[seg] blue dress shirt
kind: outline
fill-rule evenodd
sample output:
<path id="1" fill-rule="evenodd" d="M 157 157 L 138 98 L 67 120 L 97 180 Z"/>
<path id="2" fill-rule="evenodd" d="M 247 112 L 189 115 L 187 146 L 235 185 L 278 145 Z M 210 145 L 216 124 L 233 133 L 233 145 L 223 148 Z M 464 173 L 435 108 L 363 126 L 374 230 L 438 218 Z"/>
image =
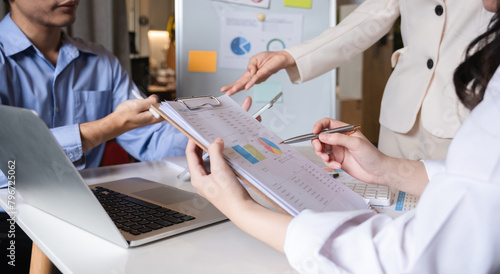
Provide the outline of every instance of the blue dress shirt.
<path id="1" fill-rule="evenodd" d="M 116 57 L 99 45 L 72 38 L 65 33 L 62 34 L 62 43 L 55 68 L 16 25 L 8 14 L 0 23 L 0 103 L 35 110 L 50 129 L 69 158 L 80 169 L 87 167 L 97 167 L 100 163 L 103 154 L 104 143 L 83 154 L 79 128 L 79 124 L 100 119 L 112 113 L 121 102 L 134 98 L 131 89 L 137 89 L 126 72 L 122 68 Z M 167 157 L 184 155 L 187 138 L 167 121 L 157 124 L 136 129 L 123 134 L 115 139 L 123 148 L 134 157 L 142 161 L 156 160 Z M 0 187 L 6 187 L 5 176 L 0 176 Z"/>

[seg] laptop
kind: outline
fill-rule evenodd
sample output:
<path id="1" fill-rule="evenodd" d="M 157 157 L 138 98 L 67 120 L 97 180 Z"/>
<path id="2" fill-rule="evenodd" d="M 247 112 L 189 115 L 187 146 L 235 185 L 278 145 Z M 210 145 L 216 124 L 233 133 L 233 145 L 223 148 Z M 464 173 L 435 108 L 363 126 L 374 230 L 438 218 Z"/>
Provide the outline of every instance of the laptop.
<path id="1" fill-rule="evenodd" d="M 0 105 L 0 168 L 6 175 L 8 171 L 8 161 L 15 161 L 16 182 L 15 187 L 26 202 L 35 207 L 120 246 L 125 247 L 137 246 L 192 230 L 228 219 L 205 199 L 197 194 L 140 178 L 130 178 L 88 186 L 75 168 L 45 124 L 34 111 L 22 108 Z"/>

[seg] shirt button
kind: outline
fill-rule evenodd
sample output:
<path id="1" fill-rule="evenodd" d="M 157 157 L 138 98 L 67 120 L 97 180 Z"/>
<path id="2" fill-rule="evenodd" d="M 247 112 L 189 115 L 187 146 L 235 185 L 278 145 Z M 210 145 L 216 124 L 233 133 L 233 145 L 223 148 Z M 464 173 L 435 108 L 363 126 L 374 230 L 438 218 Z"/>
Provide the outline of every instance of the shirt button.
<path id="1" fill-rule="evenodd" d="M 442 15 L 444 10 L 442 6 L 440 5 L 438 5 L 435 7 L 435 11 L 436 15 L 440 16 Z"/>
<path id="2" fill-rule="evenodd" d="M 434 64 L 432 59 L 428 59 L 427 61 L 427 65 L 428 69 L 432 69 Z"/>
<path id="3" fill-rule="evenodd" d="M 56 107 L 55 110 L 57 112 L 59 112 L 59 107 Z"/>

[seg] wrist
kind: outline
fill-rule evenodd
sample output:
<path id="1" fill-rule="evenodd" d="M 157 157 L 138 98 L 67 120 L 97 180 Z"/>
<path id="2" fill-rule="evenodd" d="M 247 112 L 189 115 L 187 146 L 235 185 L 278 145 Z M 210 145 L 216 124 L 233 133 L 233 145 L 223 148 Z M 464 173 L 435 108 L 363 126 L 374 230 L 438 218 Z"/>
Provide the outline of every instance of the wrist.
<path id="1" fill-rule="evenodd" d="M 260 206 L 257 202 L 250 197 L 244 197 L 246 198 L 242 198 L 234 199 L 233 201 L 226 204 L 227 206 L 224 213 L 231 220 L 236 222 L 238 218 L 244 218 L 245 214 L 250 214 L 255 211 L 256 207 L 256 206 Z"/>
<path id="2" fill-rule="evenodd" d="M 122 125 L 120 122 L 122 119 L 111 114 L 110 115 L 95 121 L 84 123 L 79 125 L 81 140 L 82 144 L 82 148 L 84 152 L 89 150 L 97 146 L 122 134 Z"/>
<path id="3" fill-rule="evenodd" d="M 284 68 L 287 69 L 291 68 L 296 66 L 296 64 L 295 60 L 291 54 L 285 50 L 281 50 L 280 52 L 283 56 L 285 60 L 284 64 Z"/>

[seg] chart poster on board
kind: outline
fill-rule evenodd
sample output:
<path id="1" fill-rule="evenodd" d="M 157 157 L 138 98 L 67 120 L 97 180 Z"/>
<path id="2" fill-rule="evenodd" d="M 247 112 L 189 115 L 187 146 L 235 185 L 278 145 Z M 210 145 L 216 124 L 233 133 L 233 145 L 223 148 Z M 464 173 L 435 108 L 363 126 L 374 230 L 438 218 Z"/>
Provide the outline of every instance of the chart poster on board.
<path id="1" fill-rule="evenodd" d="M 255 7 L 264 8 L 269 9 L 270 4 L 270 0 L 219 0 L 217 1 L 233 3 L 237 4 L 250 6 Z"/>
<path id="2" fill-rule="evenodd" d="M 298 14 L 265 14 L 263 19 L 262 13 L 231 11 L 227 11 L 222 14 L 221 30 L 220 57 L 220 67 L 224 68 L 241 69 L 246 69 L 251 56 L 263 51 L 278 51 L 296 44 L 300 43 L 302 38 L 302 30 L 303 16 Z"/>

